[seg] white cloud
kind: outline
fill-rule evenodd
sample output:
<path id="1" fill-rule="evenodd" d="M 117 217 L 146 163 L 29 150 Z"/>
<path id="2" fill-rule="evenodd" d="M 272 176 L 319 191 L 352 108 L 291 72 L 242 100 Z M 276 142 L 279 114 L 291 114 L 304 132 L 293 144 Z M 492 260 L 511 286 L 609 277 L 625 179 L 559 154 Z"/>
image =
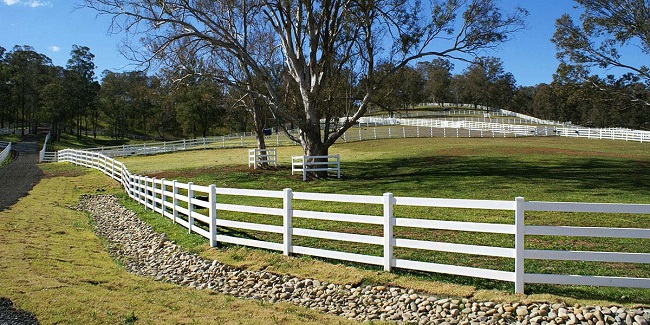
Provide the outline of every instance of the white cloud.
<path id="1" fill-rule="evenodd" d="M 57 46 L 53 46 L 55 45 L 51 46 L 50 45 L 49 49 L 54 52 L 57 52 L 61 50 L 61 48 Z"/>
<path id="2" fill-rule="evenodd" d="M 33 8 L 40 7 L 52 7 L 52 3 L 50 1 L 34 0 L 29 0 L 25 1 L 19 0 L 2 0 L 5 4 L 10 6 L 19 4 L 21 5 L 28 6 Z"/>
<path id="3" fill-rule="evenodd" d="M 38 7 L 44 6 L 51 7 L 52 5 L 49 1 L 45 1 L 31 0 L 26 4 L 33 8 Z"/>
<path id="4" fill-rule="evenodd" d="M 51 2 L 47 1 L 46 1 L 33 0 L 29 1 L 25 4 L 33 8 L 45 6 L 49 7 L 53 7 L 52 6 Z"/>

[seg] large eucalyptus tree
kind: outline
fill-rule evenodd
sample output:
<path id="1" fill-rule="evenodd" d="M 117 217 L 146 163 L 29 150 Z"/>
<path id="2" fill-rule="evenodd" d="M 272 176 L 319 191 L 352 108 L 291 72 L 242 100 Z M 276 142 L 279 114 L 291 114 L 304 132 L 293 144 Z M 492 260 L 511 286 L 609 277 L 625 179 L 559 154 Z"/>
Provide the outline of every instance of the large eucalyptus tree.
<path id="1" fill-rule="evenodd" d="M 433 0 L 425 5 L 416 0 L 86 0 L 86 6 L 96 9 L 99 13 L 113 16 L 113 31 L 126 31 L 144 42 L 145 53 L 138 53 L 141 60 L 150 62 L 163 59 L 181 47 L 191 46 L 196 54 L 211 62 L 223 72 L 212 77 L 265 101 L 274 117 L 298 127 L 300 131 L 295 140 L 300 142 L 308 155 L 326 155 L 330 146 L 366 112 L 376 90 L 393 73 L 412 61 L 433 56 L 470 61 L 480 52 L 500 45 L 522 26 L 526 11 L 518 8 L 507 14 L 491 0 Z M 341 78 L 341 71 L 353 72 L 351 81 L 362 86 L 355 90 L 354 110 L 344 116 L 330 115 L 331 78 Z M 298 94 L 298 109 L 287 103 L 284 90 Z M 376 74 L 377 66 L 388 63 L 395 68 L 388 73 Z M 282 88 L 283 76 L 288 78 L 288 87 Z M 284 69 L 278 70 L 279 63 Z"/>

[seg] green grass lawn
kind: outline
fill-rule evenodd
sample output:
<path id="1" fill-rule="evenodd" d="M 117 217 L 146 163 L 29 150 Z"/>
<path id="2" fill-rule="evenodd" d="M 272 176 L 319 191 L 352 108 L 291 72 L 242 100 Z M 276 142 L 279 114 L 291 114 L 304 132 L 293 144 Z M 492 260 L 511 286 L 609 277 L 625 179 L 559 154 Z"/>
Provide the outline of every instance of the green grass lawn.
<path id="1" fill-rule="evenodd" d="M 277 190 L 290 187 L 295 191 L 375 195 L 390 192 L 397 196 L 508 200 L 520 195 L 530 201 L 650 203 L 650 151 L 647 144 L 618 141 L 540 137 L 536 138 L 480 139 L 452 138 L 379 140 L 340 144 L 331 148 L 330 154 L 341 154 L 343 178 L 304 182 L 299 175 L 290 176 L 290 156 L 302 154 L 300 147 L 282 147 L 278 149 L 279 170 L 253 170 L 247 168 L 247 149 L 210 150 L 174 153 L 155 156 L 126 158 L 122 160 L 133 173 L 204 185 L 213 184 L 223 187 Z M 436 293 L 431 287 L 440 287 L 440 282 L 462 285 L 445 293 L 478 296 L 491 289 L 512 293 L 512 284 L 470 278 L 401 271 L 388 275 L 373 267 L 354 265 L 367 272 L 338 280 L 344 282 L 390 283 L 416 287 Z M 637 264 L 526 260 L 526 271 L 530 273 L 546 273 L 650 277 L 650 265 Z M 605 239 L 528 236 L 526 246 L 533 249 L 616 251 L 650 253 L 650 239 Z M 648 228 L 649 215 L 612 215 L 576 213 L 527 213 L 526 223 L 530 225 L 547 225 Z M 526 285 L 526 292 L 535 295 L 553 294 L 568 299 L 599 299 L 623 303 L 650 303 L 650 290 L 537 285 Z M 401 217 L 482 222 L 513 223 L 512 211 L 418 208 L 397 206 L 394 215 Z M 513 247 L 513 236 L 462 232 L 440 231 L 396 227 L 395 235 L 401 238 L 434 240 L 455 243 Z M 512 259 L 432 252 L 410 249 L 396 249 L 395 257 L 512 271 Z M 256 267 L 280 267 L 276 253 L 261 257 L 247 249 L 229 248 L 210 253 L 235 264 Z M 381 236 L 381 227 L 349 223 L 326 222 L 295 218 L 293 227 L 298 227 Z M 380 256 L 383 250 L 378 246 L 308 238 L 295 238 L 294 244 Z M 332 204 L 296 201 L 294 208 L 373 215 L 381 215 L 381 208 L 357 204 Z M 220 212 L 219 218 L 281 225 L 281 218 Z M 222 202 L 277 207 L 282 203 L 278 200 L 221 196 L 217 199 Z M 222 229 L 218 231 L 277 242 L 281 239 L 277 235 Z M 196 249 L 204 240 L 198 239 L 187 246 Z M 249 260 L 263 259 L 258 265 Z M 288 267 L 290 273 L 301 273 Z"/>
<path id="2" fill-rule="evenodd" d="M 105 242 L 94 234 L 92 221 L 86 214 L 70 208 L 77 204 L 80 195 L 87 193 L 122 193 L 120 186 L 101 173 L 66 164 L 41 164 L 45 176 L 29 193 L 10 208 L 0 211 L 0 296 L 11 299 L 18 308 L 34 313 L 41 324 L 250 324 L 261 325 L 294 324 L 353 324 L 354 322 L 284 303 L 274 304 L 240 299 L 206 290 L 197 290 L 127 273 L 107 252 Z"/>

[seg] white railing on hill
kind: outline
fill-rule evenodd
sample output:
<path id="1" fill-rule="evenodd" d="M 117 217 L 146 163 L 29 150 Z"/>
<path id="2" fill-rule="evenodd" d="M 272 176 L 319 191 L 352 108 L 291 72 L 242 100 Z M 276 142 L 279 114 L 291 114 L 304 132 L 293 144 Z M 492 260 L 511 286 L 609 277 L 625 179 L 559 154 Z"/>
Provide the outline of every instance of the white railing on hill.
<path id="1" fill-rule="evenodd" d="M 50 162 L 56 162 L 57 160 L 57 153 L 55 152 L 47 152 L 47 148 L 48 142 L 50 138 L 50 133 L 48 133 L 45 138 L 44 142 L 43 147 L 39 153 L 39 163 Z"/>
<path id="2" fill-rule="evenodd" d="M 99 152 L 111 157 L 121 157 L 139 155 L 147 155 L 160 153 L 199 149 L 230 148 L 234 148 L 257 147 L 257 141 L 252 133 L 229 136 L 220 136 L 160 142 L 150 142 L 133 145 L 112 146 L 83 149 L 88 151 Z M 298 145 L 284 135 L 276 134 L 276 136 L 270 136 L 266 138 L 270 145 L 274 143 L 278 146 L 287 145 Z"/>
<path id="3" fill-rule="evenodd" d="M 561 128 L 545 126 L 534 126 L 471 121 L 463 119 L 459 120 L 425 119 L 371 118 L 364 118 L 364 126 L 349 129 L 341 138 L 343 142 L 385 139 L 404 138 L 451 137 L 469 137 L 473 138 L 496 137 L 549 136 L 582 137 L 596 139 L 610 139 L 645 142 L 650 142 L 650 131 L 645 131 L 617 129 Z M 254 135 L 229 137 L 225 136 L 139 144 L 83 149 L 89 151 L 102 153 L 110 157 L 118 157 L 138 155 L 147 155 L 186 150 L 228 148 L 249 148 L 258 146 Z M 267 145 L 282 146 L 294 146 L 298 144 L 282 134 L 267 137 Z M 41 151 L 41 162 L 57 161 L 56 152 L 49 152 Z"/>
<path id="4" fill-rule="evenodd" d="M 600 139 L 623 140 L 627 141 L 650 142 L 650 131 L 633 130 L 622 128 L 596 128 L 574 127 L 562 127 L 557 129 L 558 135 L 566 137 L 575 137 L 595 139 Z"/>
<path id="5" fill-rule="evenodd" d="M 525 259 L 565 260 L 626 263 L 650 263 L 650 253 L 536 250 L 525 248 L 527 236 L 577 236 L 650 239 L 650 229 L 558 226 L 525 226 L 525 211 L 537 211 L 650 214 L 650 204 L 569 203 L 551 202 L 528 202 L 519 197 L 512 201 L 396 197 L 389 193 L 379 196 L 294 192 L 290 189 L 278 191 L 218 188 L 214 185 L 205 186 L 131 174 L 123 163 L 97 152 L 67 149 L 59 152 L 59 160 L 97 169 L 121 183 L 130 197 L 157 213 L 208 239 L 212 247 L 222 242 L 281 251 L 284 255 L 301 254 L 382 266 L 387 271 L 397 268 L 484 278 L 513 282 L 517 293 L 524 293 L 524 283 L 545 283 L 650 288 L 650 278 L 525 273 L 524 263 Z M 392 211 L 397 206 L 433 207 L 511 211 L 515 214 L 511 224 L 504 224 L 446 221 L 396 217 Z M 398 247 L 499 257 L 512 259 L 513 271 L 508 271 L 435 263 L 397 258 L 392 251 Z M 513 236 L 512 247 L 481 246 L 439 242 L 440 238 L 417 240 L 397 237 L 393 227 L 404 227 L 503 234 Z M 293 218 L 299 218 L 348 223 L 357 223 L 383 226 L 382 235 L 357 234 L 301 228 L 294 228 Z M 295 236 L 308 237 L 381 246 L 383 253 L 379 256 L 344 252 L 316 247 L 294 245 L 291 239 Z M 294 201 L 315 201 L 323 203 L 314 207 L 326 206 L 328 202 L 341 202 L 383 207 L 383 215 L 362 215 L 351 213 L 293 209 Z M 282 226 L 231 220 L 220 217 L 219 210 L 282 217 Z M 217 195 L 268 198 L 282 200 L 282 208 L 222 203 Z M 275 242 L 234 236 L 218 232 L 218 227 L 243 229 L 282 235 L 282 240 Z"/>
<path id="6" fill-rule="evenodd" d="M 1 128 L 0 131 L 0 135 L 7 135 L 12 133 L 11 128 L 9 127 L 4 127 L 6 128 Z"/>
<path id="7" fill-rule="evenodd" d="M 554 129 L 547 126 L 533 126 L 470 121 L 462 120 L 424 119 L 403 119 L 391 118 L 387 119 L 379 118 L 366 118 L 363 122 L 367 125 L 389 125 L 389 123 L 394 123 L 403 127 L 392 127 L 376 129 L 370 129 L 361 127 L 356 130 L 352 129 L 345 133 L 343 139 L 347 142 L 362 139 L 366 140 L 371 139 L 393 138 L 430 137 L 510 137 L 527 136 L 549 136 L 554 135 Z"/>
<path id="8" fill-rule="evenodd" d="M 347 142 L 358 141 L 358 140 L 423 137 L 498 137 L 514 136 L 551 135 L 548 129 L 533 133 L 533 126 L 503 126 L 496 129 L 507 130 L 501 133 L 497 131 L 491 133 L 477 128 L 475 133 L 463 128 L 458 128 L 459 125 L 472 125 L 461 121 L 448 121 L 449 126 L 444 126 L 434 127 L 429 123 L 411 119 L 403 119 L 415 127 L 361 128 L 352 128 L 343 135 L 342 141 Z M 122 157 L 138 155 L 147 155 L 186 150 L 228 148 L 249 148 L 257 146 L 257 141 L 253 134 L 233 136 L 222 136 L 161 142 L 150 142 L 133 145 L 110 146 L 85 149 L 83 150 L 101 153 L 110 157 Z M 266 145 L 283 146 L 294 146 L 298 144 L 281 133 L 266 137 Z M 43 157 L 43 162 L 56 161 L 56 153 L 42 151 Z M 420 123 L 430 129 L 424 129 L 416 124 Z M 511 132 L 510 130 L 520 130 L 520 132 Z M 528 134 L 522 130 L 529 130 Z"/>
<path id="9" fill-rule="evenodd" d="M 0 151 L 0 164 L 1 166 L 5 159 L 6 159 L 10 156 L 12 148 L 12 143 L 10 142 L 6 142 L 0 141 L 0 148 L 4 147 L 2 151 Z"/>
<path id="10" fill-rule="evenodd" d="M 439 119 L 449 121 L 485 122 L 486 123 L 513 124 L 516 125 L 540 125 L 520 118 L 512 117 L 494 118 L 494 116 L 490 117 L 469 117 L 465 116 L 461 117 L 441 117 L 440 114 L 433 114 L 425 112 L 415 112 L 405 116 L 403 115 L 398 117 L 374 116 L 363 117 L 357 122 L 361 126 L 379 126 L 398 125 L 397 120 L 405 118 L 408 119 Z M 346 119 L 342 119 L 343 122 Z"/>
<path id="11" fill-rule="evenodd" d="M 497 112 L 498 112 L 504 116 L 508 116 L 517 117 L 528 121 L 536 124 L 547 125 L 555 125 L 559 126 L 564 125 L 567 123 L 556 121 L 546 120 L 519 113 L 514 112 L 507 110 L 502 109 L 498 109 Z"/>
<path id="12" fill-rule="evenodd" d="M 481 115 L 487 112 L 492 116 L 502 117 L 507 116 L 516 117 L 534 124 L 549 125 L 565 125 L 565 123 L 558 121 L 554 121 L 541 119 L 527 115 L 503 109 L 495 108 L 491 108 L 481 105 L 446 103 L 423 103 L 417 106 L 423 106 L 445 108 L 445 115 Z M 457 108 L 464 108 L 461 110 Z"/>
<path id="13" fill-rule="evenodd" d="M 434 119 L 429 120 L 425 119 L 399 119 L 400 125 L 409 126 L 414 126 L 440 128 L 469 129 L 468 130 L 488 131 L 495 133 L 503 133 L 512 134 L 520 136 L 536 136 L 538 132 L 538 127 L 534 126 L 519 125 L 513 124 L 490 123 L 484 122 L 458 121 L 453 121 Z M 546 131 L 544 135 L 549 135 Z"/>

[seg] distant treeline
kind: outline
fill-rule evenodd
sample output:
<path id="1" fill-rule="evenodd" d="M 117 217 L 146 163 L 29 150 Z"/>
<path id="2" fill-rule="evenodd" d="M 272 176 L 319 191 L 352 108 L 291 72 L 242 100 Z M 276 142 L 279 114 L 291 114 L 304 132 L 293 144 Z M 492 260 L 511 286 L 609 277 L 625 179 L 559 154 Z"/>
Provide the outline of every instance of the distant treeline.
<path id="1" fill-rule="evenodd" d="M 254 116 L 250 101 L 242 100 L 247 94 L 218 80 L 201 74 L 180 77 L 171 69 L 162 69 L 154 75 L 139 71 L 112 72 L 103 70 L 99 79 L 95 74 L 94 56 L 88 47 L 74 45 L 66 67 L 54 66 L 50 58 L 27 46 L 15 46 L 10 50 L 0 47 L 0 128 L 15 126 L 18 131 L 35 133 L 38 127 L 45 125 L 51 128 L 55 137 L 65 132 L 81 137 L 103 134 L 117 139 L 136 135 L 148 139 L 215 135 L 254 130 Z M 387 75 L 387 81 L 376 91 L 371 105 L 389 112 L 406 109 L 422 102 L 451 102 L 476 104 L 506 109 L 549 120 L 570 121 L 575 124 L 597 127 L 624 127 L 650 130 L 650 88 L 632 77 L 624 78 L 579 76 L 576 68 L 568 65 L 560 65 L 551 83 L 532 86 L 517 86 L 514 76 L 504 70 L 502 60 L 492 57 L 482 57 L 477 59 L 459 74 L 452 74 L 454 66 L 449 60 L 440 58 L 401 68 L 398 73 Z M 341 108 L 327 111 L 343 115 L 358 101 L 364 82 L 345 75 L 345 70 L 335 84 L 330 85 L 332 98 L 328 103 Z M 290 108 L 300 99 L 295 90 L 288 87 L 281 70 L 276 81 L 278 90 Z M 269 114 L 262 117 L 265 127 L 276 127 L 285 121 Z M 391 71 L 394 67 L 387 64 L 379 68 L 378 73 Z M 254 101 L 252 105 L 264 106 L 266 104 Z M 200 70 L 210 69 L 203 66 Z"/>

